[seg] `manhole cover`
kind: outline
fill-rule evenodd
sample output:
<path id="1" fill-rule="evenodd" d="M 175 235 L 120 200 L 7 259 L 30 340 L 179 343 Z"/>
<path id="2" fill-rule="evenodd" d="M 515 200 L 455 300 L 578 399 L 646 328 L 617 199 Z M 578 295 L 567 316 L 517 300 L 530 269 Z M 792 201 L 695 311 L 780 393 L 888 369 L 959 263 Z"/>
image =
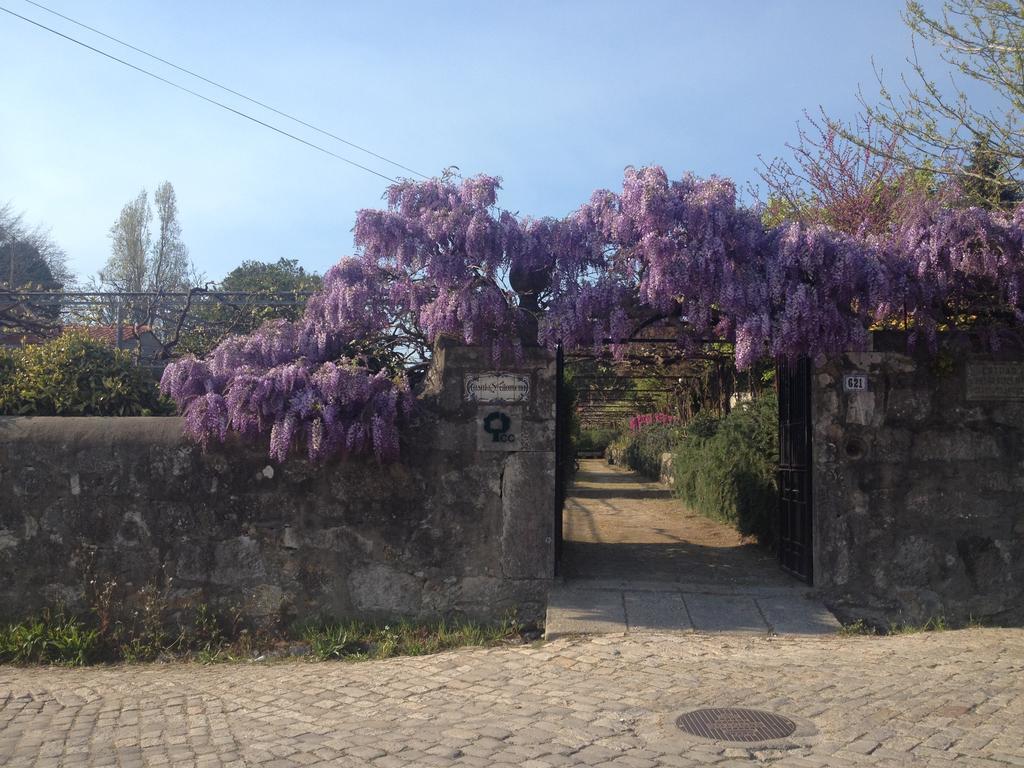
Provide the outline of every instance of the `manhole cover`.
<path id="1" fill-rule="evenodd" d="M 738 708 L 714 708 L 697 710 L 680 715 L 676 721 L 677 727 L 687 733 L 704 738 L 717 740 L 737 742 L 759 742 L 782 738 L 792 735 L 796 729 L 796 724 L 788 718 L 764 711 Z"/>

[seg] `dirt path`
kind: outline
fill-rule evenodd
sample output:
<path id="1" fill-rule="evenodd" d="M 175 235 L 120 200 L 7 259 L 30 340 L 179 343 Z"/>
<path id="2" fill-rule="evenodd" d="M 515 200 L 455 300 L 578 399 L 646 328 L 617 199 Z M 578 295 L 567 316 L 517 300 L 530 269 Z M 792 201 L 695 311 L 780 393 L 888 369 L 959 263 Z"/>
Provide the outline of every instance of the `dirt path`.
<path id="1" fill-rule="evenodd" d="M 603 460 L 582 460 L 564 511 L 564 550 L 561 574 L 567 579 L 617 578 L 638 580 L 697 583 L 793 586 L 793 579 L 781 572 L 773 556 L 754 542 L 745 540 L 732 528 L 690 511 L 662 485 L 647 481 L 633 472 L 609 465 Z"/>

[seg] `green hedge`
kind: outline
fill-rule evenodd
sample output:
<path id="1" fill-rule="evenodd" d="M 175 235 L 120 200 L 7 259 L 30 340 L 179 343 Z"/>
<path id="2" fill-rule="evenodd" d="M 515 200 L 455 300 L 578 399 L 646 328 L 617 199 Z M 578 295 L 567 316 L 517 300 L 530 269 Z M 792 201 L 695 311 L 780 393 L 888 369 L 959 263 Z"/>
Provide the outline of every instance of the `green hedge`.
<path id="1" fill-rule="evenodd" d="M 0 415 L 64 416 L 127 416 L 172 414 L 174 408 L 160 396 L 152 376 L 135 365 L 129 352 L 116 350 L 83 334 L 66 334 L 47 342 L 0 352 Z"/>
<path id="2" fill-rule="evenodd" d="M 621 430 L 609 427 L 594 427 L 584 428 L 580 427 L 576 448 L 577 453 L 588 453 L 597 452 L 604 453 L 605 449 L 619 436 Z"/>
<path id="3" fill-rule="evenodd" d="M 774 546 L 776 540 L 778 407 L 775 393 L 768 393 L 751 402 L 742 404 L 725 417 L 702 416 L 690 422 L 683 439 L 674 450 L 673 467 L 675 478 L 674 492 L 693 510 L 703 515 L 734 525 L 742 534 L 754 536 L 763 544 Z"/>
<path id="4" fill-rule="evenodd" d="M 626 466 L 652 479 L 659 479 L 662 454 L 670 452 L 683 437 L 684 431 L 680 426 L 673 424 L 652 424 L 636 430 L 627 431 L 612 444 L 620 449 Z"/>

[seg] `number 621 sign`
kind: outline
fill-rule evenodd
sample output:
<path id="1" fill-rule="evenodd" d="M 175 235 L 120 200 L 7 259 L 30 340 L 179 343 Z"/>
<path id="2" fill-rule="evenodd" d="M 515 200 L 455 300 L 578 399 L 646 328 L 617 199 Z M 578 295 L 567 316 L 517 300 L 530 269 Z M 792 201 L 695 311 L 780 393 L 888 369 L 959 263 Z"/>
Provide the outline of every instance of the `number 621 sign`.
<path id="1" fill-rule="evenodd" d="M 868 375 L 861 373 L 848 373 L 843 375 L 843 390 L 846 392 L 866 392 L 868 389 Z"/>

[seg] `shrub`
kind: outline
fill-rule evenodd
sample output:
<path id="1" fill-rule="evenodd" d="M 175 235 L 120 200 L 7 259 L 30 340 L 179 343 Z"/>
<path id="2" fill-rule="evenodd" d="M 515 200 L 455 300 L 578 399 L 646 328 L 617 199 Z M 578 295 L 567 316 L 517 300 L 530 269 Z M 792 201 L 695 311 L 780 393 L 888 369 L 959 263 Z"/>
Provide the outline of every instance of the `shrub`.
<path id="1" fill-rule="evenodd" d="M 660 475 L 662 454 L 673 451 L 674 446 L 683 438 L 683 428 L 673 423 L 652 423 L 623 434 L 611 443 L 606 454 L 612 456 L 616 462 L 621 458 L 621 462 L 630 468 L 652 479 L 658 479 Z"/>
<path id="2" fill-rule="evenodd" d="M 702 416 L 691 421 L 674 453 L 675 494 L 696 512 L 733 525 L 743 534 L 754 536 L 763 544 L 773 546 L 776 540 L 778 407 L 775 393 L 768 393 L 749 403 L 742 404 L 725 417 Z"/>
<path id="3" fill-rule="evenodd" d="M 586 453 L 597 452 L 604 453 L 606 449 L 620 434 L 620 430 L 609 427 L 591 427 L 580 429 L 576 448 L 578 453 L 588 452 Z"/>
<path id="4" fill-rule="evenodd" d="M 174 412 L 168 402 L 160 397 L 154 382 L 147 372 L 135 366 L 130 353 L 113 349 L 80 333 L 69 333 L 44 343 L 29 345 L 3 353 L 0 357 L 0 415 L 68 416 L 121 416 L 162 415 Z"/>
<path id="5" fill-rule="evenodd" d="M 618 465 L 625 465 L 625 452 L 630 443 L 630 437 L 628 433 L 621 434 L 609 443 L 604 452 L 604 455 L 609 464 Z"/>

